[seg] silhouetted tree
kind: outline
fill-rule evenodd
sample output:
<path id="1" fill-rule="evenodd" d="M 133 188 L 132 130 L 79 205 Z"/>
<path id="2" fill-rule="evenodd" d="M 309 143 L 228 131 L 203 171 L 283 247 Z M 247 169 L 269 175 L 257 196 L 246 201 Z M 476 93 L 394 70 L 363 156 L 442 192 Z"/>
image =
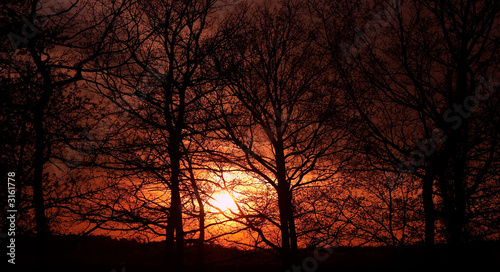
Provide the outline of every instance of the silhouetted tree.
<path id="1" fill-rule="evenodd" d="M 102 162 L 101 167 L 132 173 L 139 173 L 144 178 L 160 181 L 169 193 L 168 222 L 165 226 L 166 230 L 167 262 L 180 269 L 183 259 L 185 232 L 183 228 L 183 191 L 196 192 L 196 184 L 188 163 L 187 168 L 183 168 L 183 164 L 189 161 L 190 145 L 186 145 L 190 138 L 200 133 L 204 129 L 205 117 L 203 100 L 214 90 L 210 85 L 211 76 L 206 66 L 206 57 L 217 47 L 218 39 L 215 29 L 216 19 L 214 12 L 220 8 L 215 0 L 206 1 L 138 1 L 128 11 L 124 18 L 124 28 L 115 34 L 116 42 L 114 46 L 116 53 L 113 58 L 101 58 L 97 64 L 101 68 L 111 67 L 96 77 L 94 84 L 97 91 L 128 115 L 126 130 L 133 133 L 122 141 L 114 141 L 102 154 L 109 155 L 114 159 Z M 202 213 L 199 218 L 203 220 Z"/>
<path id="2" fill-rule="evenodd" d="M 20 144 L 19 148 L 30 148 L 33 157 L 25 161 L 19 159 L 19 163 L 32 167 L 33 174 L 29 181 L 23 180 L 21 184 L 32 186 L 33 206 L 37 237 L 37 253 L 40 265 L 44 265 L 48 231 L 46 190 L 49 186 L 47 164 L 52 157 L 54 149 L 70 135 L 60 133 L 59 129 L 68 130 L 68 125 L 76 129 L 75 117 L 79 115 L 65 112 L 76 108 L 70 104 L 83 99 L 76 94 L 75 83 L 82 79 L 82 73 L 86 64 L 100 54 L 101 46 L 110 30 L 115 14 L 104 15 L 105 20 L 100 19 L 92 20 L 87 17 L 85 25 L 82 18 L 77 16 L 79 12 L 92 12 L 88 4 L 76 1 L 59 5 L 53 5 L 40 1 L 3 2 L 4 15 L 2 28 L 13 49 L 2 52 L 2 62 L 4 78 L 7 82 L 6 86 L 11 87 L 10 98 L 11 106 L 22 108 L 24 124 L 19 124 L 22 130 L 31 134 L 25 138 L 34 140 L 33 145 Z M 14 94 L 22 90 L 29 94 Z M 14 27 L 8 34 L 7 26 Z"/>
<path id="3" fill-rule="evenodd" d="M 439 207 L 446 227 L 448 242 L 455 246 L 465 241 L 467 222 L 476 216 L 484 217 L 472 209 L 485 194 L 495 194 L 498 190 L 494 184 L 498 165 L 497 126 L 498 117 L 494 113 L 498 107 L 498 100 L 485 80 L 497 70 L 498 48 L 498 4 L 487 1 L 383 1 L 378 5 L 374 5 L 372 16 L 352 23 L 352 42 L 337 43 L 339 36 L 328 35 L 327 28 L 335 23 L 336 19 L 316 10 L 325 28 L 321 28 L 324 47 L 329 49 L 345 84 L 345 88 L 352 98 L 364 125 L 361 132 L 353 135 L 361 143 L 359 151 L 363 161 L 370 161 L 370 167 L 361 170 L 374 170 L 390 191 L 410 185 L 408 179 L 416 178 L 421 180 L 421 196 L 425 222 L 425 242 L 430 248 L 434 244 L 435 228 Z M 496 213 L 490 206 L 495 200 L 491 198 L 485 202 L 487 213 L 492 215 Z"/>
<path id="4" fill-rule="evenodd" d="M 266 200 L 254 201 L 233 215 L 236 220 L 258 235 L 255 247 L 261 244 L 279 251 L 284 265 L 288 267 L 297 258 L 298 238 L 302 233 L 298 232 L 296 224 L 297 209 L 300 205 L 294 194 L 309 187 L 322 185 L 340 170 L 343 160 L 340 152 L 345 139 L 345 132 L 339 128 L 342 118 L 343 101 L 336 89 L 334 76 L 328 74 L 326 59 L 314 44 L 314 34 L 308 24 L 304 4 L 300 1 L 282 1 L 278 3 L 267 2 L 248 8 L 242 6 L 236 10 L 235 22 L 228 25 L 229 32 L 239 29 L 217 56 L 215 63 L 223 78 L 224 87 L 220 90 L 218 110 L 222 116 L 214 126 L 224 128 L 211 136 L 224 145 L 213 151 L 214 160 L 229 163 L 235 170 L 244 171 L 263 183 L 256 190 L 272 190 Z M 265 229 L 278 227 L 279 236 L 275 238 Z M 300 226 L 300 230 L 305 230 L 307 226 Z M 249 189 L 246 194 L 253 194 Z"/>

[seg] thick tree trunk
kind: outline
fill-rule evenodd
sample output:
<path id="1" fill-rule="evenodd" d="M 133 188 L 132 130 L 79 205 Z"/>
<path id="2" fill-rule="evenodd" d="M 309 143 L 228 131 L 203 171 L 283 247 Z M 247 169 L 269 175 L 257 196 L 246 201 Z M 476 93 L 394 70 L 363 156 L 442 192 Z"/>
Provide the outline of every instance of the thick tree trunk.
<path id="1" fill-rule="evenodd" d="M 173 258 L 171 263 L 176 271 L 182 271 L 183 261 L 184 263 L 184 231 L 182 225 L 182 207 L 180 189 L 180 162 L 181 158 L 180 145 L 181 139 L 179 130 L 175 129 L 170 132 L 169 145 L 170 169 L 170 191 L 171 195 L 170 206 L 170 215 L 167 230 L 167 254 L 169 254 L 168 258 Z M 174 235 L 175 230 L 175 245 L 173 245 Z"/>
<path id="2" fill-rule="evenodd" d="M 294 260 L 297 256 L 298 245 L 297 244 L 297 235 L 296 231 L 294 214 L 293 209 L 293 194 L 290 190 L 289 193 L 289 226 L 290 230 L 291 248 L 291 255 Z"/>
<path id="3" fill-rule="evenodd" d="M 165 264 L 168 268 L 169 267 L 173 266 L 174 261 L 174 257 L 175 235 L 175 230 L 172 218 L 172 205 L 169 209 L 169 214 L 168 221 L 166 229 L 166 234 L 165 249 L 166 253 Z"/>
<path id="4" fill-rule="evenodd" d="M 170 223 L 175 231 L 175 249 L 173 252 L 173 265 L 177 272 L 182 270 L 184 245 L 184 237 L 182 221 L 182 210 L 180 194 L 179 183 L 179 160 L 175 158 L 171 157 L 171 161 L 172 165 L 171 170 L 171 196 L 170 219 Z"/>
<path id="5" fill-rule="evenodd" d="M 182 224 L 182 211 L 180 197 L 180 192 L 179 187 L 178 178 L 171 178 L 172 183 L 171 186 L 171 205 L 169 211 L 169 217 L 166 234 L 166 243 L 167 265 L 172 267 L 180 271 L 183 263 L 184 236 Z"/>
<path id="6" fill-rule="evenodd" d="M 40 106 L 35 112 L 34 126 L 36 135 L 35 144 L 34 174 L 33 183 L 33 196 L 37 237 L 36 248 L 39 268 L 44 269 L 46 268 L 46 246 L 48 233 L 45 212 L 45 206 L 43 192 L 43 170 L 46 159 L 45 149 L 45 136 L 43 124 L 43 117 L 44 107 Z"/>
<path id="7" fill-rule="evenodd" d="M 432 250 L 434 246 L 435 240 L 435 211 L 433 199 L 433 187 L 435 175 L 433 170 L 428 170 L 424 178 L 423 183 L 423 189 L 422 193 L 423 197 L 423 203 L 425 223 L 425 245 L 428 250 Z"/>
<path id="8" fill-rule="evenodd" d="M 467 153 L 466 149 L 467 141 L 467 135 L 462 135 L 467 133 L 468 122 L 464 120 L 464 126 L 457 144 L 457 149 L 455 155 L 453 168 L 453 190 L 449 205 L 450 207 L 450 212 L 448 215 L 448 227 L 449 243 L 452 247 L 459 248 L 464 242 L 464 235 L 466 215 L 466 205 L 465 178 L 465 173 L 464 173 L 466 166 L 465 158 Z"/>
<path id="9" fill-rule="evenodd" d="M 434 266 L 436 257 L 435 250 L 435 208 L 433 200 L 433 188 L 435 176 L 435 171 L 431 168 L 435 166 L 431 166 L 427 170 L 423 181 L 423 185 L 422 194 L 423 200 L 425 231 L 424 230 L 425 248 L 425 260 L 426 266 L 430 268 Z"/>
<path id="10" fill-rule="evenodd" d="M 287 193 L 286 192 L 282 187 L 278 194 L 278 198 L 280 214 L 280 224 L 281 238 L 282 240 L 280 256 L 281 255 L 282 262 L 285 268 L 289 268 L 291 264 L 292 258 L 291 260 L 290 243 L 290 237 L 288 223 L 287 208 L 288 204 L 286 200 L 287 197 L 282 195 Z M 285 186 L 278 186 L 283 187 Z"/>
<path id="11" fill-rule="evenodd" d="M 45 215 L 45 206 L 43 192 L 43 179 L 44 165 L 50 154 L 44 154 L 47 149 L 46 142 L 45 127 L 44 129 L 45 110 L 50 101 L 54 88 L 50 74 L 50 72 L 36 50 L 33 43 L 29 43 L 28 48 L 31 56 L 37 67 L 37 68 L 43 79 L 42 93 L 34 108 L 35 150 L 33 185 L 33 199 L 34 205 L 37 236 L 37 252 L 38 264 L 41 269 L 45 271 L 46 261 L 46 246 L 48 233 L 46 216 Z"/>
<path id="12" fill-rule="evenodd" d="M 286 166 L 282 140 L 275 145 L 276 157 L 277 174 L 278 186 L 278 200 L 280 215 L 280 228 L 282 241 L 281 250 L 281 256 L 282 262 L 285 268 L 289 268 L 292 264 L 296 256 L 294 256 L 296 250 L 292 250 L 292 245 L 296 246 L 296 237 L 291 237 L 291 235 L 296 235 L 293 219 L 291 197 L 290 186 L 286 178 Z"/>
<path id="13" fill-rule="evenodd" d="M 469 139 L 468 130 L 469 132 L 469 121 L 470 111 L 462 120 L 462 124 L 455 133 L 456 137 L 454 143 L 454 152 L 452 153 L 453 181 L 452 191 L 450 197 L 451 198 L 449 219 L 448 221 L 449 243 L 454 247 L 458 247 L 463 243 L 465 222 L 466 205 L 465 186 L 465 173 Z M 468 38 L 464 36 L 461 41 L 462 45 L 460 51 L 459 58 L 457 62 L 457 104 L 462 105 L 468 96 L 473 94 L 473 88 L 469 88 L 469 82 L 467 74 L 468 65 L 467 60 L 467 48 Z"/>

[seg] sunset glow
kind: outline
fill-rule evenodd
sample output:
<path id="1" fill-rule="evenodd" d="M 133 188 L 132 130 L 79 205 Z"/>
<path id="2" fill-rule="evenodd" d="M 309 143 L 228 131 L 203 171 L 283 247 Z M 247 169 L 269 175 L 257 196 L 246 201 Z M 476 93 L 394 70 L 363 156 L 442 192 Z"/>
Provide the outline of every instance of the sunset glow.
<path id="1" fill-rule="evenodd" d="M 223 212 L 228 211 L 236 211 L 237 209 L 237 205 L 232 195 L 225 191 L 220 192 L 222 193 L 218 193 L 214 195 L 214 200 L 210 202 L 212 206 Z"/>

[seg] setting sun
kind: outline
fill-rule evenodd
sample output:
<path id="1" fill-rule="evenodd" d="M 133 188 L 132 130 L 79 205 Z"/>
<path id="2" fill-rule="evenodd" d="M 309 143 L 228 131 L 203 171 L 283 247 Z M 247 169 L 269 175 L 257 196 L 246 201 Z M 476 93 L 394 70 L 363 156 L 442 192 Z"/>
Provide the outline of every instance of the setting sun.
<path id="1" fill-rule="evenodd" d="M 221 211 L 225 211 L 230 210 L 235 211 L 237 208 L 236 204 L 233 198 L 229 193 L 224 191 L 224 192 L 219 193 L 214 196 L 214 201 L 212 201 L 212 205 Z"/>

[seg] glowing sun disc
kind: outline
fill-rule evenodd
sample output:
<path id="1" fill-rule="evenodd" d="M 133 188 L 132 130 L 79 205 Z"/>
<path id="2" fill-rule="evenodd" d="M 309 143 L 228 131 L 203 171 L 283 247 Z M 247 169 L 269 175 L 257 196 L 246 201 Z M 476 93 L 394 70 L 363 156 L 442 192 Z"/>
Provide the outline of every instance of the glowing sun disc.
<path id="1" fill-rule="evenodd" d="M 231 210 L 236 210 L 237 208 L 235 201 L 233 199 L 230 194 L 226 192 L 222 192 L 222 193 L 217 194 L 214 196 L 214 200 L 212 204 L 214 206 L 222 211 Z"/>

